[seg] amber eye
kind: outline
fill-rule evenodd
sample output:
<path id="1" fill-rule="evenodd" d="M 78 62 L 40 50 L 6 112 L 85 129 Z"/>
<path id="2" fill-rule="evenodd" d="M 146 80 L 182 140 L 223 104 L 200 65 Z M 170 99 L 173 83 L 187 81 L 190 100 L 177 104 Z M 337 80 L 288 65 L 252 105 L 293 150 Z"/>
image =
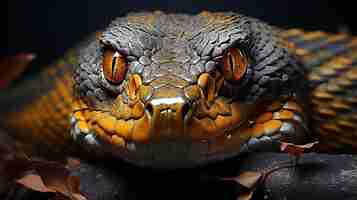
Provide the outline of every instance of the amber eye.
<path id="1" fill-rule="evenodd" d="M 104 75 L 107 80 L 112 83 L 117 84 L 121 83 L 124 80 L 127 68 L 127 64 L 124 56 L 120 54 L 120 53 L 114 50 L 108 49 L 107 48 L 104 52 L 103 62 L 102 66 Z"/>
<path id="2" fill-rule="evenodd" d="M 223 74 L 226 80 L 231 81 L 237 81 L 241 79 L 244 75 L 247 69 L 248 63 L 248 59 L 246 55 L 240 50 L 236 48 L 232 48 L 228 50 L 223 59 Z"/>

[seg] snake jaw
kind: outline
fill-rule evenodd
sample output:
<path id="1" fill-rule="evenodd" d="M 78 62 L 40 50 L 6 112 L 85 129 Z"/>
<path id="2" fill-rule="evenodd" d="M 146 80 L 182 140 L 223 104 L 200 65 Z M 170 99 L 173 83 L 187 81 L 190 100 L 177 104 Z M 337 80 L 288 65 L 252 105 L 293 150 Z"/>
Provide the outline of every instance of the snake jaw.
<path id="1" fill-rule="evenodd" d="M 128 89 L 128 98 L 126 102 L 122 95 L 118 95 L 109 109 L 89 109 L 91 105 L 78 98 L 77 109 L 72 118 L 73 123 L 72 134 L 74 139 L 90 147 L 116 154 L 123 158 L 136 161 L 143 160 L 150 162 L 167 162 L 171 159 L 169 154 L 177 154 L 182 157 L 177 162 L 192 162 L 196 160 L 203 163 L 237 153 L 240 145 L 250 136 L 247 132 L 241 133 L 241 127 L 235 126 L 246 120 L 253 108 L 239 102 L 227 101 L 222 97 L 218 97 L 217 93 L 223 84 L 221 80 L 217 85 L 215 79 L 209 74 L 203 74 L 205 81 L 195 84 L 189 84 L 179 79 L 178 87 L 174 84 L 165 85 L 167 80 L 156 79 L 153 84 L 145 85 L 138 81 L 141 85 L 135 84 L 136 89 Z M 170 148 L 165 145 L 169 144 L 180 147 L 167 155 L 162 155 L 166 150 L 160 148 Z M 143 157 L 139 159 L 132 158 L 140 155 Z M 156 157 L 157 161 L 153 161 L 151 157 Z"/>
<path id="2" fill-rule="evenodd" d="M 293 142 L 297 144 L 306 142 L 309 137 L 309 133 L 307 127 L 307 118 L 303 112 L 302 105 L 297 100 L 294 96 L 292 97 L 284 97 L 282 101 L 276 101 L 267 106 L 265 112 L 259 115 L 246 130 L 251 133 L 250 137 L 242 146 L 240 152 L 266 151 L 279 151 L 280 142 Z"/>
<path id="3" fill-rule="evenodd" d="M 75 141 L 80 144 L 85 144 L 81 146 L 83 146 L 90 149 L 94 149 L 98 150 L 102 148 L 102 146 L 97 137 L 95 133 L 90 130 L 89 129 L 86 123 L 76 117 L 74 113 L 71 117 L 70 122 L 71 120 L 71 128 L 70 133 L 74 141 Z"/>
<path id="4" fill-rule="evenodd" d="M 272 150 L 279 140 L 302 135 L 301 131 L 305 125 L 304 117 L 301 117 L 302 109 L 299 103 L 292 97 L 284 96 L 273 102 L 247 103 L 237 100 L 230 100 L 218 95 L 220 89 L 225 86 L 219 74 L 202 73 L 197 83 L 189 83 L 174 76 L 163 76 L 163 79 L 157 78 L 152 83 L 143 84 L 138 75 L 129 76 L 130 81 L 124 86 L 125 92 L 117 96 L 111 105 L 102 111 L 98 109 L 87 109 L 91 106 L 80 99 L 77 105 L 79 111 L 74 113 L 72 133 L 74 139 L 88 146 L 103 152 L 108 152 L 135 163 L 150 164 L 159 163 L 165 167 L 168 163 L 173 163 L 177 166 L 184 164 L 203 163 L 236 155 L 240 153 L 256 150 Z M 168 83 L 168 77 L 174 78 Z M 124 98 L 125 94 L 129 98 Z"/>
<path id="5" fill-rule="evenodd" d="M 83 113 L 85 121 L 96 137 L 106 142 L 112 147 L 120 147 L 115 153 L 134 162 L 162 163 L 190 163 L 205 162 L 237 154 L 245 143 L 250 147 L 258 140 L 276 136 L 290 127 L 283 124 L 287 121 L 292 121 L 302 124 L 306 123 L 303 118 L 299 122 L 299 118 L 295 115 L 287 119 L 278 119 L 278 116 L 292 116 L 287 112 L 276 114 L 276 110 L 272 111 L 264 110 L 271 113 L 262 117 L 254 104 L 263 100 L 277 100 L 280 96 L 294 92 L 303 93 L 299 84 L 303 78 L 301 67 L 294 57 L 282 46 L 274 30 L 265 24 L 237 14 L 223 14 L 207 13 L 203 15 L 192 16 L 192 24 L 164 14 L 146 14 L 138 16 L 129 23 L 131 17 L 117 19 L 105 30 L 98 41 L 89 43 L 80 56 L 80 64 L 76 71 L 75 79 L 80 97 L 92 104 L 92 111 L 88 110 Z M 125 56 L 128 68 L 125 78 L 122 82 L 115 85 L 104 81 L 101 69 L 103 53 L 108 46 Z M 100 102 L 107 111 L 93 111 Z M 151 16 L 151 23 L 147 23 L 147 16 Z M 248 120 L 254 121 L 253 125 L 249 126 Z M 233 100 L 225 101 L 225 97 Z M 85 127 L 82 132 L 86 132 Z M 92 138 L 88 136 L 90 142 Z"/>
<path id="6" fill-rule="evenodd" d="M 152 165 L 166 167 L 172 163 L 175 167 L 182 167 L 200 164 L 233 156 L 241 153 L 260 150 L 270 151 L 277 149 L 280 140 L 285 141 L 298 141 L 306 136 L 306 119 L 298 102 L 293 97 L 285 98 L 268 103 L 262 103 L 261 106 L 251 104 L 249 105 L 233 101 L 226 105 L 230 107 L 230 115 L 225 115 L 217 114 L 214 119 L 208 115 L 202 118 L 195 117 L 194 110 L 190 110 L 190 117 L 186 118 L 183 123 L 184 125 L 183 134 L 179 135 L 172 135 L 172 132 L 166 132 L 153 137 L 159 127 L 155 126 L 151 118 L 153 116 L 146 109 L 142 118 L 125 120 L 114 118 L 111 112 L 103 112 L 85 109 L 77 109 L 72 116 L 71 120 L 72 124 L 72 137 L 81 144 L 85 145 L 86 148 L 95 149 L 100 152 L 104 152 L 109 153 L 134 163 L 145 165 Z M 87 107 L 82 101 L 81 105 Z M 172 136 L 165 135 L 169 133 Z"/>

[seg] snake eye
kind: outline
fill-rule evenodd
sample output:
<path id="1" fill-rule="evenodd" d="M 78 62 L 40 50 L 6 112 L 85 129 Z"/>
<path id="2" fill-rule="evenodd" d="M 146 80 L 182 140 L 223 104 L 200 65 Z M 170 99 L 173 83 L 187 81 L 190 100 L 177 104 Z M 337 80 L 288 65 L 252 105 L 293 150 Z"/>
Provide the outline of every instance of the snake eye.
<path id="1" fill-rule="evenodd" d="M 244 75 L 247 69 L 248 63 L 248 57 L 240 50 L 236 48 L 230 48 L 223 58 L 223 74 L 226 80 L 229 81 L 237 81 L 241 79 Z"/>
<path id="2" fill-rule="evenodd" d="M 124 56 L 122 55 L 118 52 L 114 50 L 110 49 L 106 49 L 104 52 L 103 63 L 102 65 L 105 78 L 110 82 L 114 84 L 118 84 L 122 82 L 124 80 L 127 69 L 127 64 Z"/>

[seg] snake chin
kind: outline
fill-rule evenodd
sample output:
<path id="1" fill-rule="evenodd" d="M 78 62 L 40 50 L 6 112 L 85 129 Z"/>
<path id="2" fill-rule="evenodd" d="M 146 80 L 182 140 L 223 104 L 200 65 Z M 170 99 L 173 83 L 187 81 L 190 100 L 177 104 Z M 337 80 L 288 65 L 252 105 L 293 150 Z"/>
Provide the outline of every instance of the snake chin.
<path id="1" fill-rule="evenodd" d="M 187 119 L 184 123 L 167 123 L 169 118 L 160 118 L 160 123 L 155 124 L 151 117 L 153 115 L 145 111 L 143 115 L 139 118 L 117 119 L 110 111 L 106 111 L 95 109 L 80 109 L 75 111 L 71 120 L 72 127 L 71 132 L 73 139 L 84 148 L 93 149 L 101 154 L 112 155 L 126 161 L 139 165 L 162 168 L 174 168 L 191 167 L 225 159 L 245 152 L 260 151 L 270 151 L 278 149 L 280 138 L 285 138 L 294 137 L 296 132 L 295 127 L 292 123 L 288 121 L 282 122 L 278 120 L 263 121 L 266 117 L 261 117 L 256 123 L 249 120 L 255 117 L 248 114 L 252 112 L 253 105 L 250 107 L 244 104 L 237 102 L 228 103 L 232 115 L 216 115 L 215 117 L 203 115 L 186 115 Z M 170 108 L 163 111 L 159 114 L 165 116 L 166 112 L 171 112 Z M 282 117 L 276 113 L 271 115 L 271 117 Z M 175 127 L 181 127 L 181 124 L 185 126 L 179 130 L 175 130 Z M 300 123 L 301 119 L 295 119 L 298 115 L 292 118 Z M 83 104 L 83 108 L 88 107 Z"/>
<path id="2" fill-rule="evenodd" d="M 261 146 L 261 144 L 273 141 L 272 138 L 265 136 L 261 138 L 251 138 L 241 131 L 241 126 L 231 130 L 224 135 L 224 137 L 215 137 L 205 140 L 171 140 L 169 139 L 158 142 L 142 143 L 135 141 L 129 141 L 122 137 L 116 136 L 111 140 L 107 140 L 107 138 L 93 129 L 89 130 L 81 128 L 81 122 L 74 117 L 71 117 L 71 135 L 76 142 L 86 149 L 93 150 L 99 154 L 109 154 L 124 160 L 128 162 L 143 166 L 163 168 L 183 168 L 201 165 L 235 156 L 243 152 L 254 149 L 255 146 Z"/>

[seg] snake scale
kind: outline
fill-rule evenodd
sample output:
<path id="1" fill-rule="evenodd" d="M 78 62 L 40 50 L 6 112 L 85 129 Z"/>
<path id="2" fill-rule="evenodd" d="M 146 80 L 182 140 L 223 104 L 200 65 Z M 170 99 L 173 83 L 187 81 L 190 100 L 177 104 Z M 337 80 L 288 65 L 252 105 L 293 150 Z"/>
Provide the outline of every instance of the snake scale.
<path id="1" fill-rule="evenodd" d="M 300 144 L 317 140 L 329 151 L 356 153 L 357 144 L 357 38 L 344 33 L 333 34 L 320 31 L 307 31 L 300 29 L 281 29 L 247 16 L 231 12 L 214 13 L 205 11 L 196 15 L 180 14 L 169 14 L 157 11 L 153 12 L 132 13 L 112 21 L 109 26 L 68 51 L 65 56 L 44 69 L 38 74 L 31 76 L 3 91 L 0 97 L 2 130 L 15 138 L 28 151 L 49 155 L 65 155 L 75 153 L 88 156 L 109 156 L 122 159 L 139 165 L 170 168 L 190 167 L 228 158 L 243 152 L 256 151 L 274 151 L 279 149 L 279 140 Z"/>

